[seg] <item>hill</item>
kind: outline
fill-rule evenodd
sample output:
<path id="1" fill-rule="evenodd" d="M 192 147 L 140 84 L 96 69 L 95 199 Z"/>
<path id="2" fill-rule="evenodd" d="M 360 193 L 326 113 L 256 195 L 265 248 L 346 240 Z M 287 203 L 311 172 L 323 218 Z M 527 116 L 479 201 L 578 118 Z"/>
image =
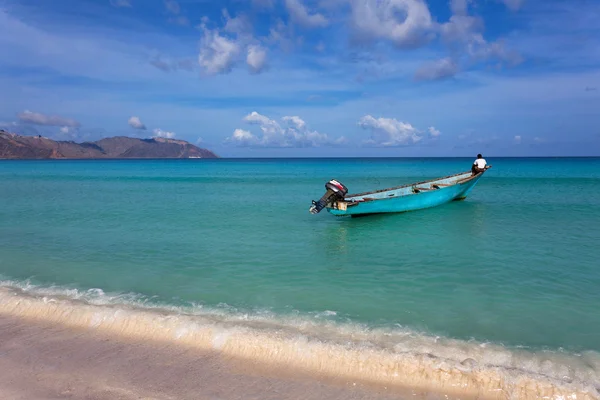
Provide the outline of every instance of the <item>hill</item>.
<path id="1" fill-rule="evenodd" d="M 185 141 L 179 140 L 162 138 L 140 139 L 121 136 L 102 139 L 98 141 L 78 143 L 71 141 L 56 141 L 40 136 L 23 136 L 0 130 L 0 159 L 94 159 L 117 158 L 219 158 L 216 154 L 206 149 L 200 148 Z"/>

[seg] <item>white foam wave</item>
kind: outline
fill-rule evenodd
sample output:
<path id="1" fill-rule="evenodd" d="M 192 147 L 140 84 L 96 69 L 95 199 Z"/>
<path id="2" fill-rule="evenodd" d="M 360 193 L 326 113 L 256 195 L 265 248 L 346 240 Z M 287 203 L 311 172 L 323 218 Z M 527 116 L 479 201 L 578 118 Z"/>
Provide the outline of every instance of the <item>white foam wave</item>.
<path id="1" fill-rule="evenodd" d="M 461 395 L 481 394 L 494 399 L 501 392 L 503 398 L 570 398 L 597 398 L 600 385 L 600 354 L 592 351 L 574 355 L 558 351 L 528 351 L 524 349 L 510 349 L 495 344 L 456 340 L 425 335 L 401 328 L 370 328 L 365 325 L 335 322 L 336 312 L 328 310 L 308 316 L 299 314 L 285 317 L 266 311 L 250 314 L 226 307 L 212 309 L 198 305 L 183 307 L 155 303 L 153 299 L 135 294 L 110 294 L 99 289 L 81 290 L 59 287 L 39 287 L 27 282 L 0 281 L 0 312 L 27 318 L 58 322 L 71 326 L 105 330 L 114 334 L 139 338 L 174 341 L 184 344 L 270 364 L 285 364 L 312 372 Z"/>

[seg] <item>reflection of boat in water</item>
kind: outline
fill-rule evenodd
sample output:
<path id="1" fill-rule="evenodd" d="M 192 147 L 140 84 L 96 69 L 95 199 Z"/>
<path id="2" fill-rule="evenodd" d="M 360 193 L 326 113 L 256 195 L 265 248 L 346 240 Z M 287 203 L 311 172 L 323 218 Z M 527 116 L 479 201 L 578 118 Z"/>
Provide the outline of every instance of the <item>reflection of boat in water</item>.
<path id="1" fill-rule="evenodd" d="M 423 209 L 437 206 L 452 201 L 465 199 L 481 177 L 486 172 L 484 170 L 474 174 L 470 171 L 432 180 L 369 192 L 348 195 L 348 189 L 343 184 L 336 180 L 329 181 L 325 186 L 327 191 L 319 201 L 313 201 L 310 212 L 317 215 L 324 207 L 332 214 L 338 216 L 401 212 Z"/>

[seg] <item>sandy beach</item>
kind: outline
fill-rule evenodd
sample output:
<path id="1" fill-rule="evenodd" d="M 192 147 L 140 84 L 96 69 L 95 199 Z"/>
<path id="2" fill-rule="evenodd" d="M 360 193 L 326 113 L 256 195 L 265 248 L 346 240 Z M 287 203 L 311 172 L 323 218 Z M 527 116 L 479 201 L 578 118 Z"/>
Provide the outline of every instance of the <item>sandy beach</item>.
<path id="1" fill-rule="evenodd" d="M 224 357 L 216 353 L 208 353 L 174 345 L 120 339 L 92 330 L 74 329 L 55 324 L 34 322 L 10 316 L 0 315 L 0 398 L 7 400 L 92 399 L 96 400 L 163 399 L 204 399 L 209 400 L 254 399 L 385 399 L 414 398 L 413 393 L 404 393 L 386 388 L 368 386 L 355 382 L 333 381 L 285 370 L 271 370 L 245 362 Z"/>

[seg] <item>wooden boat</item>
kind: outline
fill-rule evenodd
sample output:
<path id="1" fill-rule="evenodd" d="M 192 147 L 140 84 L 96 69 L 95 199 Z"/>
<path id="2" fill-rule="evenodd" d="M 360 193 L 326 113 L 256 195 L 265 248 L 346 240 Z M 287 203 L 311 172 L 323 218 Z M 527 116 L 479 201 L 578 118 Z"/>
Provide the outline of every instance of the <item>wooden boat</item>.
<path id="1" fill-rule="evenodd" d="M 329 213 L 338 216 L 353 216 L 369 214 L 405 212 L 433 207 L 452 201 L 465 200 L 485 171 L 474 173 L 470 171 L 432 180 L 415 183 L 376 191 L 347 195 L 348 189 L 337 180 L 332 180 L 325 184 L 327 191 L 319 201 L 313 201 L 309 211 L 314 214 L 319 213 L 325 207 Z M 491 167 L 487 165 L 486 170 Z"/>

